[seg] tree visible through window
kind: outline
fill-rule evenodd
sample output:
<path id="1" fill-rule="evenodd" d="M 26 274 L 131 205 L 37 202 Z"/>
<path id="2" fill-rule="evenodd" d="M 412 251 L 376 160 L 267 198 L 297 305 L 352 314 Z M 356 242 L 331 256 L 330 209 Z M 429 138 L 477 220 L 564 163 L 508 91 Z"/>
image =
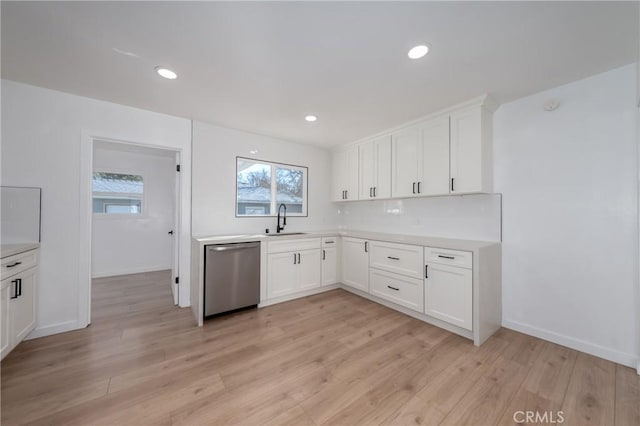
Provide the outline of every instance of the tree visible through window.
<path id="1" fill-rule="evenodd" d="M 93 213 L 100 214 L 142 214 L 142 203 L 144 191 L 144 184 L 143 177 L 139 175 L 102 172 L 93 172 L 92 186 L 93 196 L 92 200 L 93 208 Z"/>
<path id="2" fill-rule="evenodd" d="M 236 215 L 241 216 L 276 216 L 278 206 L 283 202 L 286 206 L 288 215 L 297 215 L 302 216 L 306 215 L 306 190 L 307 168 L 247 159 L 237 157 L 237 200 Z"/>

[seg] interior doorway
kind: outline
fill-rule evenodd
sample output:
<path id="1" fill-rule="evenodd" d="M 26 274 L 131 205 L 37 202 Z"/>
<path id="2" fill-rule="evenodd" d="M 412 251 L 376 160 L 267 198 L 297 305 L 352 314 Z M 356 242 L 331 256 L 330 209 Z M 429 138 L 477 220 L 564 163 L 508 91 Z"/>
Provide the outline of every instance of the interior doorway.
<path id="1" fill-rule="evenodd" d="M 141 277 L 156 277 L 162 292 L 170 292 L 173 304 L 179 304 L 178 280 L 179 274 L 180 232 L 179 222 L 180 178 L 177 167 L 180 162 L 178 151 L 109 140 L 94 139 L 92 149 L 91 196 L 91 278 L 108 282 L 110 277 L 122 281 L 118 277 L 129 276 L 128 283 L 137 273 Z"/>

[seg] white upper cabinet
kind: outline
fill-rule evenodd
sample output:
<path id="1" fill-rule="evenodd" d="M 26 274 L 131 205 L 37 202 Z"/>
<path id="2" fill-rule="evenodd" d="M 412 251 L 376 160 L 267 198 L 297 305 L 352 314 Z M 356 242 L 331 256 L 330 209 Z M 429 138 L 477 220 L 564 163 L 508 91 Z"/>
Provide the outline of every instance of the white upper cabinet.
<path id="1" fill-rule="evenodd" d="M 492 191 L 492 178 L 491 115 L 482 105 L 466 110 L 452 113 L 450 117 L 451 123 L 451 140 L 450 144 L 451 160 L 451 175 L 450 188 L 452 194 L 473 193 L 488 193 Z"/>
<path id="2" fill-rule="evenodd" d="M 359 199 L 363 200 L 379 198 L 387 198 L 391 197 L 391 136 L 386 136 L 380 138 L 374 139 L 359 146 Z"/>
<path id="3" fill-rule="evenodd" d="M 445 116 L 430 120 L 422 124 L 398 131 L 392 135 L 392 196 L 397 197 L 411 197 L 431 195 L 440 195 L 449 193 L 449 117 Z"/>
<path id="4" fill-rule="evenodd" d="M 333 180 L 332 201 L 358 200 L 358 146 L 352 146 L 345 150 L 335 152 L 333 156 Z"/>

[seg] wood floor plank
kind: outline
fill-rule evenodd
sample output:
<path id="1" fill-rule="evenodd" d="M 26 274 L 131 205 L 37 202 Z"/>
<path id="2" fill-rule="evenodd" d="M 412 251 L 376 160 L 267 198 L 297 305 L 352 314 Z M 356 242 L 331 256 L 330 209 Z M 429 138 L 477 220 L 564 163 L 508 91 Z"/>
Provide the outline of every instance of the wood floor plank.
<path id="1" fill-rule="evenodd" d="M 564 424 L 569 425 L 609 425 L 614 424 L 615 390 L 615 364 L 593 356 L 582 353 L 578 353 L 576 361 L 562 408 L 566 420 Z"/>
<path id="2" fill-rule="evenodd" d="M 243 425 L 362 425 L 513 424 L 513 410 L 566 410 L 567 424 L 616 424 L 622 426 L 639 424 L 639 382 L 633 370 L 503 328 L 479 348 L 468 340 L 340 289 L 260 309 L 239 312 L 206 321 L 202 328 L 195 327 L 190 309 L 174 307 L 170 289 L 170 271 L 94 279 L 92 325 L 85 329 L 23 342 L 1 363 L 1 424 L 106 425 L 238 424 Z"/>
<path id="3" fill-rule="evenodd" d="M 633 369 L 616 364 L 616 389 L 615 393 L 616 397 L 615 406 L 615 425 L 619 426 L 640 425 L 640 375 Z"/>

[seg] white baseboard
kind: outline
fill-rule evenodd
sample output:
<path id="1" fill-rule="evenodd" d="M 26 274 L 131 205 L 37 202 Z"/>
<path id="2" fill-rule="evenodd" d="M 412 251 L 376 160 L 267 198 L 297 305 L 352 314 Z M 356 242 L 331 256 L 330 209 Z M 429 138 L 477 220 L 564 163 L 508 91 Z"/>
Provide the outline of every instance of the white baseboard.
<path id="1" fill-rule="evenodd" d="M 66 332 L 84 328 L 87 326 L 85 325 L 79 324 L 77 320 L 68 321 L 39 327 L 33 330 L 24 340 L 29 340 L 37 338 Z"/>
<path id="2" fill-rule="evenodd" d="M 505 319 L 503 322 L 503 327 L 517 331 L 573 349 L 611 361 L 619 364 L 638 369 L 638 374 L 640 374 L 640 360 L 638 355 L 623 352 L 612 349 L 589 342 L 536 327 L 516 321 Z"/>
<path id="3" fill-rule="evenodd" d="M 109 271 L 96 273 L 92 273 L 92 278 L 102 278 L 116 276 L 134 274 L 141 273 L 162 271 L 171 269 L 171 266 L 153 266 L 155 267 L 137 268 L 130 268 L 113 271 Z"/>

